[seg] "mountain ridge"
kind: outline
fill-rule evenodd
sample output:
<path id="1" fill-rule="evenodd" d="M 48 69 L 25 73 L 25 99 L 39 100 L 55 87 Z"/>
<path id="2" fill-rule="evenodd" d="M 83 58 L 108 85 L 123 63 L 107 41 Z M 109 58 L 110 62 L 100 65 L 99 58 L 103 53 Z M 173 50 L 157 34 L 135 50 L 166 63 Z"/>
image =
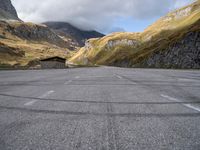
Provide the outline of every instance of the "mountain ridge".
<path id="1" fill-rule="evenodd" d="M 152 67 L 149 65 L 143 66 L 139 64 L 141 63 L 151 55 L 155 52 L 167 49 L 171 44 L 176 42 L 184 38 L 188 33 L 193 32 L 199 31 L 200 27 L 200 22 L 199 24 L 200 16 L 200 1 L 197 1 L 187 6 L 172 12 L 163 17 L 147 28 L 144 32 L 136 33 L 121 32 L 108 35 L 102 38 L 92 39 L 88 40 L 86 46 L 80 49 L 70 60 L 71 62 L 79 64 L 88 65 L 107 65 L 127 67 Z M 176 65 L 172 65 L 170 66 L 181 68 L 187 68 L 184 64 Z M 200 67 L 200 61 L 197 62 L 196 68 Z M 194 53 L 192 59 L 197 60 Z M 155 65 L 158 67 L 162 67 L 161 63 L 160 65 Z M 186 55 L 184 58 L 177 58 L 180 59 L 185 59 Z M 198 50 L 195 46 L 194 49 Z M 174 55 L 170 57 L 175 57 Z M 187 52 L 190 53 L 190 51 Z M 199 55 L 196 56 L 199 57 Z"/>
<path id="2" fill-rule="evenodd" d="M 58 56 L 66 58 L 70 57 L 71 51 L 69 48 L 69 44 L 48 28 L 48 27 L 41 25 L 29 23 L 26 23 L 18 21 L 10 21 L 12 22 L 4 21 L 0 21 L 0 66 L 3 64 L 7 64 L 12 66 L 16 65 L 23 66 L 27 65 L 30 61 L 37 60 L 48 57 L 57 56 Z"/>
<path id="3" fill-rule="evenodd" d="M 95 31 L 83 31 L 65 22 L 47 22 L 43 24 L 38 24 L 23 22 L 19 20 L 13 20 L 12 17 L 15 14 L 11 5 L 9 11 L 13 11 L 13 15 L 0 8 L 0 17 L 4 15 L 6 16 L 0 22 L 0 67 L 2 64 L 17 65 L 22 65 L 22 66 L 30 64 L 29 62 L 37 61 L 43 58 L 55 56 L 59 56 L 68 59 L 68 62 L 73 64 L 89 66 L 100 65 L 116 66 L 125 67 L 143 67 L 147 68 L 151 67 L 158 68 L 193 68 L 195 69 L 200 68 L 200 0 L 199 0 L 189 5 L 174 11 L 161 18 L 142 32 L 135 33 L 127 32 L 123 32 L 113 33 L 105 36 L 102 34 Z"/>
<path id="4" fill-rule="evenodd" d="M 38 60 L 48 57 L 58 56 L 65 58 L 69 58 L 80 45 L 73 36 L 73 34 L 70 36 L 64 33 L 63 35 L 43 24 L 37 24 L 29 22 L 24 22 L 19 19 L 16 11 L 10 0 L 2 0 L 2 3 L 0 5 L 0 66 L 25 66 L 31 64 L 37 64 Z M 75 31 L 79 32 L 82 30 L 79 30 L 74 27 Z M 71 26 L 70 30 L 73 27 Z M 86 31 L 81 31 L 84 32 Z M 81 33 L 76 33 L 79 34 Z"/>
<path id="5" fill-rule="evenodd" d="M 105 35 L 94 30 L 89 31 L 83 30 L 80 29 L 74 26 L 69 23 L 65 22 L 59 22 L 49 21 L 47 22 L 41 23 L 47 25 L 48 27 L 52 29 L 58 34 L 61 36 L 65 36 L 72 39 L 75 42 L 76 46 L 81 47 L 85 45 L 86 40 L 90 39 L 91 38 L 103 37 Z"/>

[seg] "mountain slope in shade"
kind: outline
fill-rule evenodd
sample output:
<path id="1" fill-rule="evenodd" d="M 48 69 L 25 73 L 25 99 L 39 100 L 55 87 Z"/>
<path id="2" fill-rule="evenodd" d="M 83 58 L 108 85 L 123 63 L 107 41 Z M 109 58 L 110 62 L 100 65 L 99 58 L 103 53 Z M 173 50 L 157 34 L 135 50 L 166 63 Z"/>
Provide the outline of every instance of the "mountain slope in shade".
<path id="1" fill-rule="evenodd" d="M 103 38 L 91 39 L 87 41 L 86 46 L 79 50 L 80 51 L 69 60 L 74 63 L 87 65 L 90 64 L 109 65 L 127 67 L 142 67 L 175 68 L 200 68 L 200 33 L 199 35 L 200 27 L 200 1 L 198 0 L 192 4 L 170 13 L 160 19 L 148 28 L 143 32 L 139 33 L 128 33 L 124 32 L 111 34 L 104 37 Z M 180 43 L 182 43 L 182 48 Z M 161 61 L 164 59 L 166 61 Z"/>
<path id="2" fill-rule="evenodd" d="M 44 24 L 48 26 L 48 27 L 52 29 L 58 34 L 63 37 L 67 37 L 68 39 L 72 39 L 72 43 L 76 46 L 81 47 L 85 45 L 85 41 L 91 38 L 94 38 L 103 37 L 104 35 L 96 31 L 87 31 L 81 30 L 75 27 L 68 23 L 64 22 L 44 22 L 46 23 L 42 23 Z"/>
<path id="3" fill-rule="evenodd" d="M 0 5 L 0 20 L 19 20 L 17 13 L 15 9 L 10 0 L 1 0 Z"/>

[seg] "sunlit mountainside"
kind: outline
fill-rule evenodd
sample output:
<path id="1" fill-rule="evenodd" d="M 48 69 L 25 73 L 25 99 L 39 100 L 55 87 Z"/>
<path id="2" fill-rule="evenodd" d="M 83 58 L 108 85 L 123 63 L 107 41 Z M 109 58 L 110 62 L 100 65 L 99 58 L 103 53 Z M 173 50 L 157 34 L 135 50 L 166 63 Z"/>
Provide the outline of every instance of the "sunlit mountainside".
<path id="1" fill-rule="evenodd" d="M 174 49 L 169 47 L 175 47 L 176 42 L 180 42 L 186 38 L 189 33 L 197 37 L 196 41 L 190 45 L 185 42 L 185 46 L 190 46 L 198 44 L 200 37 L 199 33 L 200 27 L 200 0 L 190 5 L 170 13 L 163 17 L 147 28 L 144 32 L 138 33 L 128 33 L 124 32 L 120 33 L 114 33 L 106 36 L 102 38 L 92 39 L 88 40 L 86 46 L 81 49 L 78 53 L 73 56 L 70 60 L 75 63 L 88 65 L 86 64 L 110 65 L 128 67 L 176 67 L 181 68 L 190 67 L 190 63 L 188 66 L 182 63 L 187 63 L 186 56 L 179 55 L 179 57 L 175 57 L 173 53 L 170 53 L 172 59 L 177 59 L 177 61 L 172 62 L 172 60 L 168 59 L 169 62 L 163 62 L 159 59 L 159 55 L 153 63 L 146 63 L 154 53 L 169 51 L 175 51 L 180 48 Z M 199 60 L 197 60 L 199 56 L 195 54 L 199 51 L 199 44 L 198 47 L 193 47 L 190 49 L 197 49 L 193 53 L 189 48 L 187 53 L 193 54 L 191 59 L 195 59 L 196 63 L 196 67 L 199 67 Z M 166 56 L 167 58 L 170 56 Z M 195 62 L 191 62 L 192 64 Z"/>

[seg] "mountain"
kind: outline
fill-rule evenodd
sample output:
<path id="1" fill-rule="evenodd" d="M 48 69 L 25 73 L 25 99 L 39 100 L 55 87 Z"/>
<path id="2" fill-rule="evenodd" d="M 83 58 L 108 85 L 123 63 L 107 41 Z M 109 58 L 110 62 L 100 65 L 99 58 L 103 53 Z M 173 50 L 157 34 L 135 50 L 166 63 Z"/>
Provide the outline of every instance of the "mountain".
<path id="1" fill-rule="evenodd" d="M 71 56 L 71 52 L 69 48 L 69 43 L 68 43 L 61 38 L 49 28 L 43 25 L 36 24 L 30 23 L 26 23 L 19 21 L 0 21 L 0 66 L 8 64 L 6 65 L 17 66 L 15 65 L 23 66 L 27 65 L 30 61 L 32 61 L 48 57 L 57 56 L 67 58 Z"/>
<path id="2" fill-rule="evenodd" d="M 19 20 L 17 13 L 15 9 L 10 0 L 1 0 L 0 7 L 0 20 Z"/>
<path id="3" fill-rule="evenodd" d="M 38 59 L 49 57 L 56 56 L 67 58 L 71 56 L 71 52 L 70 50 L 74 49 L 69 41 L 64 40 L 47 26 L 31 23 L 22 22 L 18 17 L 17 13 L 10 0 L 1 0 L 0 7 L 0 68 L 3 66 L 26 66 L 31 62 L 36 61 L 36 63 Z"/>
<path id="4" fill-rule="evenodd" d="M 104 35 L 96 31 L 86 31 L 79 29 L 74 26 L 71 25 L 71 24 L 64 22 L 44 22 L 46 23 L 42 23 L 44 24 L 48 26 L 48 27 L 52 29 L 58 34 L 63 37 L 67 37 L 67 38 L 72 40 L 72 43 L 75 45 L 73 46 L 81 47 L 85 45 L 85 41 L 91 38 L 103 37 Z"/>
<path id="5" fill-rule="evenodd" d="M 82 65 L 106 65 L 126 67 L 139 67 L 170 68 L 200 68 L 200 0 L 180 9 L 174 11 L 161 18 L 142 32 L 136 33 L 121 32 L 115 33 L 105 36 L 102 34 L 95 31 L 83 31 L 67 23 L 59 22 L 47 22 L 43 24 L 38 24 L 22 22 L 18 17 L 16 11 L 9 0 L 1 0 L 0 7 L 0 67 L 7 65 L 14 66 L 24 66 L 34 64 L 40 59 L 48 57 L 57 56 L 63 57 L 72 63 Z M 84 40 L 86 45 L 78 50 L 75 50 L 84 45 Z"/>
<path id="6" fill-rule="evenodd" d="M 21 21 L 18 17 L 17 13 L 10 0 L 1 0 L 0 7 L 0 68 L 3 66 L 26 66 L 32 64 L 37 64 L 38 60 L 43 58 L 57 56 L 66 58 L 70 58 L 74 52 L 77 48 L 83 45 L 85 40 L 91 37 L 102 37 L 103 35 L 95 31 L 83 31 L 67 23 L 57 22 L 48 22 L 44 24 L 37 24 L 25 22 Z"/>
<path id="7" fill-rule="evenodd" d="M 80 49 L 70 60 L 73 63 L 85 65 L 107 65 L 127 67 L 141 67 L 172 68 L 200 68 L 200 1 L 198 0 L 192 4 L 182 8 L 174 11 L 168 14 L 157 21 L 152 25 L 142 32 L 138 33 L 125 33 L 127 32 L 114 33 L 101 38 L 90 39 L 86 42 L 86 46 Z"/>

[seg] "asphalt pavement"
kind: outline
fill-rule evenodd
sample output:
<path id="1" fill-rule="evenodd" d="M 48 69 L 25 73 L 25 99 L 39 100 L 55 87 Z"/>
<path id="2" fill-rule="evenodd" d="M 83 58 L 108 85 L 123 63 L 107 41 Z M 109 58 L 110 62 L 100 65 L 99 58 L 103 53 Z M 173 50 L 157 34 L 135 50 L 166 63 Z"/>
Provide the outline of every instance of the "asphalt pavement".
<path id="1" fill-rule="evenodd" d="M 0 71 L 0 150 L 94 150 L 157 150 L 161 149 L 172 150 L 200 150 L 200 70 L 173 70 L 151 69 L 135 69 L 108 67 L 99 67 L 97 68 L 84 68 L 60 70 L 29 70 L 7 71 Z"/>

